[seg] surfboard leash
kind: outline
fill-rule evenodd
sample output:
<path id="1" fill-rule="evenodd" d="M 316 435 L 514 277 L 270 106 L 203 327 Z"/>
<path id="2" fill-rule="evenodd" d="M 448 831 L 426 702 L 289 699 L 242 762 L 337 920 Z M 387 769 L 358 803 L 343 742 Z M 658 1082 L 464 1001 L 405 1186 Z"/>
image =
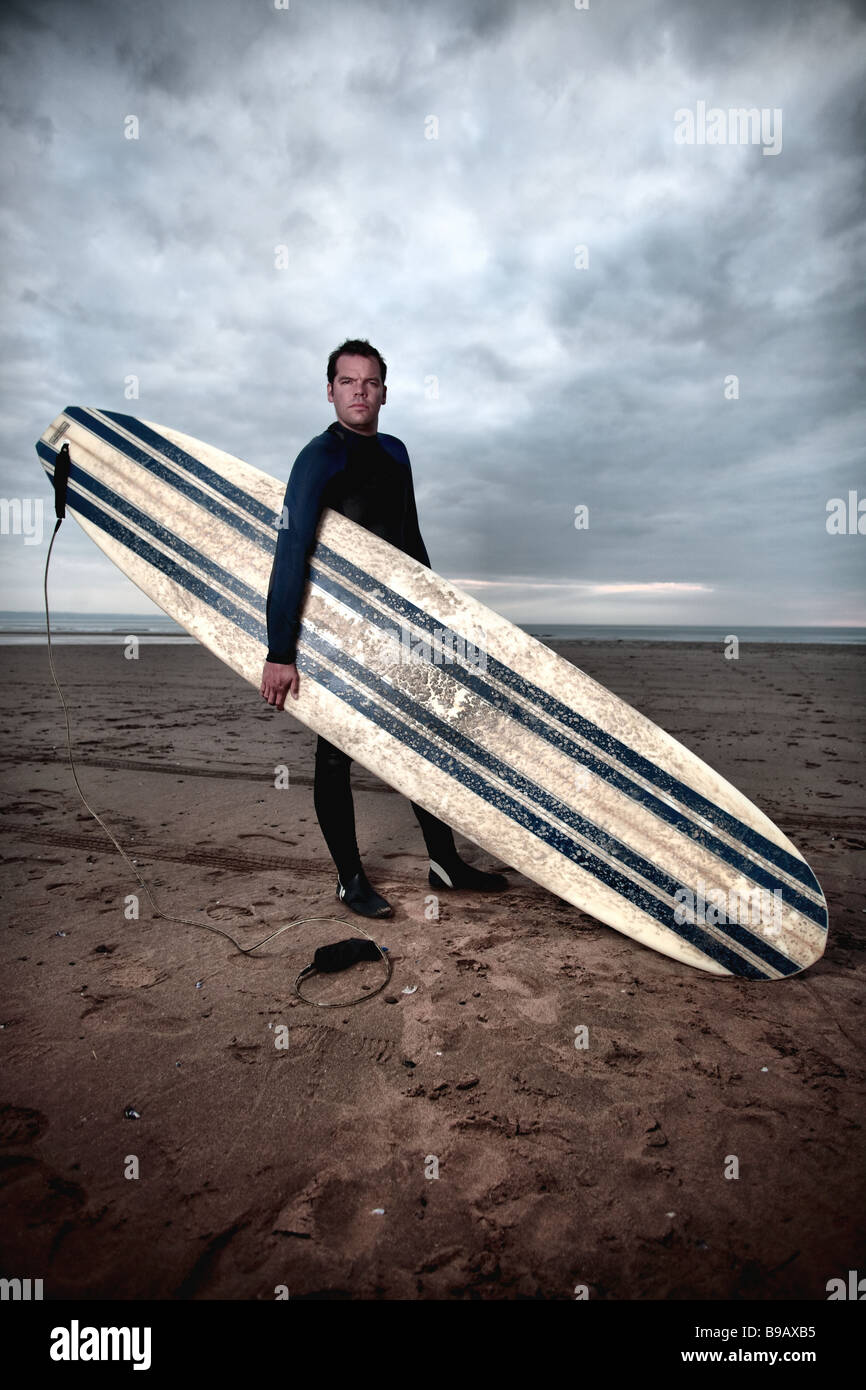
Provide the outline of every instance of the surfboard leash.
<path id="1" fill-rule="evenodd" d="M 357 928 L 366 940 L 354 938 L 317 948 L 313 962 L 299 973 L 294 983 L 294 992 L 304 1003 L 326 1008 L 346 1008 L 367 1002 L 386 988 L 392 976 L 393 966 L 389 954 L 357 923 Z M 204 923 L 166 912 L 159 906 L 149 885 L 110 828 L 89 802 L 80 784 L 73 755 L 69 710 L 54 668 L 48 593 L 48 574 L 53 545 L 65 515 L 66 492 L 70 465 L 68 444 L 64 444 L 57 457 L 54 478 L 56 521 L 47 552 L 43 583 L 49 668 L 64 712 L 67 753 L 75 787 L 83 804 L 112 842 L 145 892 L 156 916 L 172 922 L 206 930 L 227 940 L 241 953 L 248 956 L 290 929 L 312 922 L 323 921 L 346 925 L 345 919 L 314 916 L 284 924 L 251 947 L 244 947 L 227 931 L 211 923 Z M 345 1002 L 327 1002 L 311 999 L 301 992 L 300 983 L 316 973 L 332 974 L 345 969 L 361 960 L 381 959 L 386 969 L 385 980 L 371 992 Z"/>

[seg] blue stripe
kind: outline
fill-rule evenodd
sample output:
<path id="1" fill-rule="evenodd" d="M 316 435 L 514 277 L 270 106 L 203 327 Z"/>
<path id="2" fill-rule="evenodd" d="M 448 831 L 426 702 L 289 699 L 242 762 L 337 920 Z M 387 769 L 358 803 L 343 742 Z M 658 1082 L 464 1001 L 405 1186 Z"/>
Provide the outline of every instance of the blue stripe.
<path id="1" fill-rule="evenodd" d="M 69 479 L 90 490 L 105 504 L 117 511 L 191 564 L 204 571 L 212 578 L 255 607 L 261 607 L 261 597 L 255 590 L 182 539 L 74 463 L 70 465 Z M 56 450 L 40 441 L 36 447 L 41 460 L 53 466 L 56 460 Z"/>
<path id="2" fill-rule="evenodd" d="M 821 890 L 809 866 L 734 817 L 543 690 L 520 676 L 485 652 L 486 667 L 502 683 L 573 730 L 665 792 L 676 797 L 686 806 L 819 894 Z M 319 541 L 313 553 L 313 560 L 319 559 L 363 590 L 373 590 L 402 618 L 433 634 L 462 638 L 399 594 L 391 590 Z M 344 589 L 336 590 L 334 581 L 316 567 L 310 571 L 316 583 L 382 626 L 387 622 L 374 608 Z M 495 708 L 515 709 L 486 681 L 454 664 L 453 673 Z M 694 840 L 707 833 L 688 820 L 681 828 Z M 642 790 L 623 778 L 623 790 L 637 797 Z M 672 811 L 663 802 L 655 801 L 652 808 L 658 814 Z M 613 782 L 612 770 L 604 765 L 604 777 Z M 576 758 L 579 753 L 576 745 L 568 745 Z M 517 714 L 522 719 L 526 717 L 521 709 Z"/>
<path id="3" fill-rule="evenodd" d="M 253 542 L 262 550 L 271 551 L 275 545 L 275 535 L 263 534 L 260 529 L 245 521 L 232 511 L 163 464 L 144 449 L 140 449 L 84 410 L 74 407 L 68 407 L 65 413 L 105 442 L 213 515 Z M 272 527 L 276 528 L 277 517 L 275 513 L 267 512 L 267 520 Z M 201 473 L 211 472 L 201 466 Z"/>
<path id="4" fill-rule="evenodd" d="M 673 898 L 684 884 L 587 819 L 434 714 L 420 707 L 413 698 L 381 679 L 317 633 L 304 628 L 304 644 L 346 672 L 351 682 L 327 672 L 318 680 L 343 697 L 344 689 L 357 692 L 360 684 L 365 685 L 379 699 L 374 708 L 381 709 L 384 701 L 422 725 L 435 737 L 527 797 L 621 863 Z M 436 756 L 431 759 L 457 781 L 468 786 L 498 811 L 519 805 L 436 744 L 418 734 L 398 720 L 401 741 L 427 757 L 426 748 L 434 748 Z M 737 921 L 724 919 L 714 925 L 781 974 L 790 974 L 801 969 L 795 962 Z M 574 845 L 568 857 L 631 900 L 645 891 L 582 846 Z M 720 960 L 717 951 L 729 949 L 699 928 L 673 921 L 674 910 L 663 904 L 661 922 L 712 957 Z M 550 844 L 549 834 L 564 838 L 543 820 L 527 811 L 532 821 L 520 820 L 539 838 Z M 360 694 L 366 714 L 372 706 L 367 696 Z"/>
<path id="5" fill-rule="evenodd" d="M 274 527 L 275 519 L 273 510 L 239 486 L 146 425 L 135 417 L 111 411 L 100 411 L 104 416 L 110 419 L 151 448 L 157 450 L 230 501 L 243 508 L 253 517 L 269 527 Z"/>
<path id="6" fill-rule="evenodd" d="M 265 623 L 256 619 L 144 540 L 124 525 L 108 515 L 70 485 L 67 494 L 68 505 L 162 574 L 169 578 L 260 643 L 266 646 L 267 636 Z M 259 610 L 264 617 L 264 600 L 256 595 Z"/>

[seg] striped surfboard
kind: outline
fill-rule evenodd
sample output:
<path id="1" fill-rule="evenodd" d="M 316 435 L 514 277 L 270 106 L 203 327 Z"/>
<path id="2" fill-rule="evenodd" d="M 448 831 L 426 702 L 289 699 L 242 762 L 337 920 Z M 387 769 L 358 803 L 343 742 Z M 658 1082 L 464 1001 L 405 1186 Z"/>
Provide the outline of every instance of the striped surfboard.
<path id="1" fill-rule="evenodd" d="M 506 863 L 574 905 L 652 949 L 711 974 L 769 981 L 798 973 L 822 955 L 827 938 L 827 910 L 819 884 L 798 850 L 758 808 L 681 744 L 570 663 L 387 542 L 329 509 L 321 518 L 302 617 L 297 663 L 303 679 L 290 713 L 398 790 Z M 267 646 L 265 603 L 286 483 L 187 435 L 119 413 L 70 406 L 47 428 L 35 448 L 50 478 L 62 446 L 69 445 L 68 510 L 99 547 L 160 607 L 257 689 Z"/>

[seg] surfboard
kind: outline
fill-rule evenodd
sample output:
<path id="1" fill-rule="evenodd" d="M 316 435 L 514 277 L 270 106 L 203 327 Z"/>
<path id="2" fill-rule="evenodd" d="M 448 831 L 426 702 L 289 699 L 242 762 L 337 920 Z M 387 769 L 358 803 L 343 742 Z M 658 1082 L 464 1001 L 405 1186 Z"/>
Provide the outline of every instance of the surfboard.
<path id="1" fill-rule="evenodd" d="M 322 514 L 312 555 L 298 644 L 299 699 L 286 701 L 290 714 L 342 749 L 366 768 L 508 865 L 596 919 L 669 957 L 716 976 L 772 981 L 798 973 L 822 956 L 827 936 L 827 908 L 821 888 L 803 857 L 776 825 L 724 778 L 656 725 L 555 652 L 412 558 L 330 509 Z M 118 412 L 70 406 L 48 426 L 35 448 L 51 479 L 61 450 L 68 444 L 68 511 L 105 554 L 171 617 L 258 690 L 267 647 L 265 604 L 286 482 L 181 432 Z"/>

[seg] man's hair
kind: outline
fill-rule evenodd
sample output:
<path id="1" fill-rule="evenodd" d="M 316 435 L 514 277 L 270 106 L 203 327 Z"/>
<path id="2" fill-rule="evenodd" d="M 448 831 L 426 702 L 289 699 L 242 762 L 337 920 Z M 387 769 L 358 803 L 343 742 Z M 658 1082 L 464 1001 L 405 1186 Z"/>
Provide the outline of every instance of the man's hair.
<path id="1" fill-rule="evenodd" d="M 385 382 L 387 368 L 384 358 L 367 340 L 349 339 L 342 344 L 331 353 L 328 360 L 327 373 L 328 382 L 333 385 L 336 373 L 336 365 L 340 355 L 358 355 L 377 359 L 380 365 L 380 373 L 383 386 Z"/>

